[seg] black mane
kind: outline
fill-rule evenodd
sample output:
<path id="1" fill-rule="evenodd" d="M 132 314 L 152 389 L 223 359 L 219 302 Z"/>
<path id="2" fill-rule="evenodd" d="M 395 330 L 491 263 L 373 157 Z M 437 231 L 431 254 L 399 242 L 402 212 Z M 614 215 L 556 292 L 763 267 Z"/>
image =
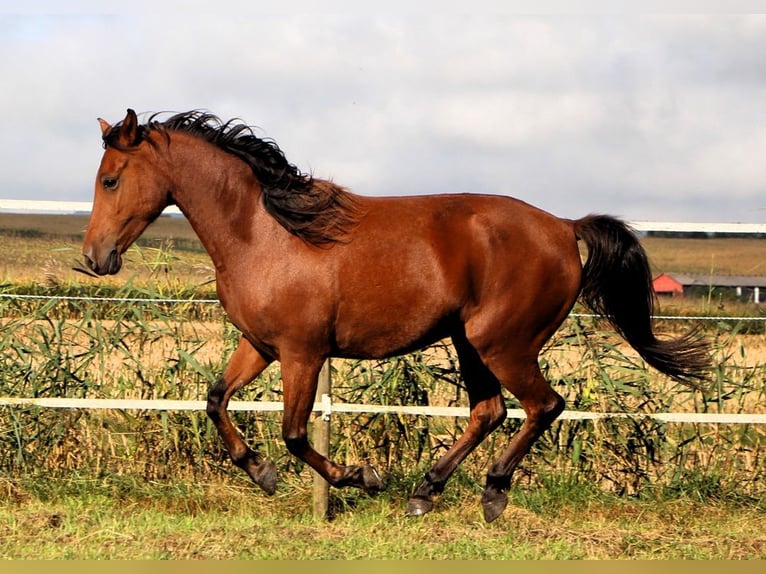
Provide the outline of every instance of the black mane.
<path id="1" fill-rule="evenodd" d="M 354 196 L 343 188 L 325 180 L 314 179 L 312 175 L 304 173 L 288 161 L 282 151 L 274 141 L 257 137 L 253 128 L 237 120 L 223 121 L 216 116 L 202 111 L 192 111 L 174 115 L 162 122 L 156 120 L 158 114 L 152 115 L 147 124 L 139 126 L 139 141 L 145 139 L 148 132 L 154 130 L 167 134 L 171 132 L 182 132 L 204 140 L 239 158 L 249 166 L 261 185 L 263 202 L 266 209 L 288 231 L 312 244 L 326 244 L 341 240 L 358 219 Z M 104 146 L 117 146 L 118 125 L 104 135 Z"/>

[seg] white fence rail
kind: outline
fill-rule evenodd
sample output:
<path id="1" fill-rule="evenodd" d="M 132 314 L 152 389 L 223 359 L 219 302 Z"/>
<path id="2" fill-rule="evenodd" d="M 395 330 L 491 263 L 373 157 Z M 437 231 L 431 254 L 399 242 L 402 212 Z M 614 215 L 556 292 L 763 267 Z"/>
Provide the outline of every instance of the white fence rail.
<path id="1" fill-rule="evenodd" d="M 124 399 L 6 398 L 0 398 L 0 406 L 30 406 L 61 409 L 114 410 L 205 411 L 206 402 L 198 400 Z M 572 411 L 564 410 L 557 420 L 598 420 L 612 418 L 652 419 L 668 423 L 745 424 L 766 424 L 766 414 L 730 413 L 616 413 Z M 469 418 L 469 407 L 426 406 L 376 405 L 333 402 L 330 395 L 323 394 L 320 401 L 315 402 L 313 412 L 322 414 L 323 418 L 328 419 L 334 413 L 354 413 L 395 414 L 463 418 Z M 228 411 L 271 412 L 283 412 L 283 403 L 276 401 L 230 401 Z M 523 419 L 527 416 L 522 409 L 508 409 L 507 417 L 513 419 Z"/>

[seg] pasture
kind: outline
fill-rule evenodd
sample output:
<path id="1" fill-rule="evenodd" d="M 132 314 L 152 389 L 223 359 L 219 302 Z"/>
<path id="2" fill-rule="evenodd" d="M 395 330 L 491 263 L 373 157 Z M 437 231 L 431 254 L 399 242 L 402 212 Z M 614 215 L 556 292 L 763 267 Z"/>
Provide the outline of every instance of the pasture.
<path id="1" fill-rule="evenodd" d="M 88 482 L 84 480 L 17 482 L 0 481 L 0 557 L 20 559 L 387 559 L 482 559 L 763 559 L 766 552 L 762 510 L 723 501 L 697 500 L 689 497 L 663 500 L 618 498 L 591 487 L 552 482 L 540 489 L 513 488 L 510 505 L 503 518 L 487 526 L 476 507 L 480 489 L 463 487 L 438 511 L 416 520 L 404 515 L 400 499 L 387 491 L 374 498 L 361 496 L 337 502 L 341 510 L 333 521 L 319 522 L 310 514 L 310 487 L 293 482 L 288 490 L 268 499 L 243 481 L 178 483 L 114 479 Z"/>
<path id="2" fill-rule="evenodd" d="M 88 217 L 83 215 L 0 214 L 0 235 L 4 248 L 0 254 L 0 281 L 11 283 L 41 283 L 47 280 L 65 283 L 83 278 L 71 270 L 73 264 L 82 265 L 81 244 Z M 766 275 L 766 238 L 733 237 L 729 238 L 690 238 L 648 237 L 641 241 L 649 254 L 654 275 L 664 272 L 682 272 L 699 274 L 744 275 Z M 208 274 L 213 277 L 209 259 L 186 219 L 174 217 L 161 217 L 146 230 L 139 241 L 139 246 L 156 248 L 143 255 L 139 249 L 132 252 L 134 264 L 127 274 L 144 280 L 160 266 L 164 272 L 173 265 L 175 279 L 188 284 L 198 284 Z M 114 278 L 102 278 L 100 282 L 109 281 L 125 284 L 125 276 Z"/>
<path id="3" fill-rule="evenodd" d="M 334 418 L 332 451 L 339 461 L 371 461 L 383 472 L 388 490 L 374 498 L 356 491 L 332 491 L 332 519 L 326 523 L 311 517 L 311 474 L 286 453 L 279 437 L 277 414 L 237 413 L 237 427 L 277 463 L 281 480 L 276 496 L 266 497 L 230 464 L 205 413 L 52 410 L 23 407 L 0 407 L 0 557 L 18 558 L 765 558 L 766 536 L 760 526 L 766 516 L 762 425 L 669 424 L 646 419 L 558 422 L 543 437 L 514 477 L 510 508 L 495 524 L 483 524 L 479 504 L 486 467 L 520 421 L 510 420 L 460 468 L 431 515 L 416 520 L 403 515 L 407 496 L 430 464 L 465 426 L 465 420 L 392 415 L 345 415 Z M 236 334 L 215 305 L 188 304 L 174 306 L 110 303 L 0 300 L 0 395 L 202 399 L 236 342 Z M 544 353 L 544 371 L 571 409 L 622 412 L 763 412 L 766 408 L 766 346 L 762 323 L 705 322 L 704 329 L 715 345 L 716 383 L 704 392 L 690 390 L 646 370 L 635 354 L 589 319 L 569 320 Z M 125 271 L 114 278 L 93 280 L 70 269 L 78 262 L 84 217 L 0 215 L 0 282 L 3 292 L 212 298 L 212 267 L 183 219 L 161 218 L 130 253 Z M 336 363 L 332 382 L 339 401 L 374 403 L 464 405 L 466 399 L 450 351 L 439 347 L 393 361 Z M 645 243 L 656 271 L 762 274 L 766 239 L 647 239 Z M 763 316 L 762 308 L 709 299 L 664 302 L 662 312 Z M 271 368 L 238 399 L 280 400 L 278 369 Z M 686 324 L 668 323 L 664 330 L 686 329 Z"/>

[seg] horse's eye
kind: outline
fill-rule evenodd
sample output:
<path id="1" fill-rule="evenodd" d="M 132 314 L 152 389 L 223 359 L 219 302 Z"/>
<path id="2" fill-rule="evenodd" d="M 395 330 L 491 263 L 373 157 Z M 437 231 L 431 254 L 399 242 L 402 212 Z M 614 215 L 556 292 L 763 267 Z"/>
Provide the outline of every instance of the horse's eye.
<path id="1" fill-rule="evenodd" d="M 104 177 L 102 180 L 102 184 L 104 188 L 108 190 L 113 190 L 117 188 L 118 182 L 118 178 L 114 177 Z"/>

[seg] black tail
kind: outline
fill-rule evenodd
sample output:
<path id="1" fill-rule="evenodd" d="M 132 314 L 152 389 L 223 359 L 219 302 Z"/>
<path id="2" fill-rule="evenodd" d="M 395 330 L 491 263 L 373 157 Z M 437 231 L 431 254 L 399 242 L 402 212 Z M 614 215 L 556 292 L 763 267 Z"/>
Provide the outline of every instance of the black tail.
<path id="1" fill-rule="evenodd" d="M 646 254 L 632 230 L 623 222 L 608 216 L 590 215 L 574 222 L 575 234 L 588 246 L 588 256 L 584 266 L 581 299 L 593 312 L 606 318 L 647 363 L 676 380 L 696 387 L 707 380 L 710 367 L 709 345 L 694 331 L 678 339 L 658 340 L 652 328 L 652 317 L 655 303 L 650 268 Z"/>

